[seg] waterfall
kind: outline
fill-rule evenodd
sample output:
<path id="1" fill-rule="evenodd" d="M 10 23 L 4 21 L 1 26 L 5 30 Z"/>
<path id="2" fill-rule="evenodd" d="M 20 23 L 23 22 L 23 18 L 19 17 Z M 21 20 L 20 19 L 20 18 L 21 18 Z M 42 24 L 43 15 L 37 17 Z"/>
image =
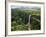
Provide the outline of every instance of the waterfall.
<path id="1" fill-rule="evenodd" d="M 30 21 L 31 15 L 29 15 L 28 26 L 28 30 L 31 30 L 31 26 Z"/>

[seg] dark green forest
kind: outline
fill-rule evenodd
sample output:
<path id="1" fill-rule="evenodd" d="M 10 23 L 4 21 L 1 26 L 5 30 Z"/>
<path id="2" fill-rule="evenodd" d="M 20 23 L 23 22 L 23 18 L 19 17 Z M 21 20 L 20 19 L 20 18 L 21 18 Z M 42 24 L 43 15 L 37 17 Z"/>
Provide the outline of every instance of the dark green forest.
<path id="1" fill-rule="evenodd" d="M 14 9 L 11 9 L 11 31 L 17 31 L 30 30 L 40 30 L 41 27 L 40 22 L 41 18 L 40 20 L 41 16 L 40 13 L 41 15 L 40 10 L 41 9 L 35 10 L 37 11 L 33 10 L 24 10 L 17 8 Z M 30 26 L 29 23 L 29 15 L 31 15 L 30 18 Z"/>

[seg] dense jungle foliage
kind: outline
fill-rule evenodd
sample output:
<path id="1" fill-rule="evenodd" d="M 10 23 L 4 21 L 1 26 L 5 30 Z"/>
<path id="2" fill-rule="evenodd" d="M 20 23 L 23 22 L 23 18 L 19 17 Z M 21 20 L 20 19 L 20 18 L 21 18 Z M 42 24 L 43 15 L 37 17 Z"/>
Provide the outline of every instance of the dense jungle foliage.
<path id="1" fill-rule="evenodd" d="M 35 10 L 37 11 L 33 10 L 25 10 L 14 8 L 16 9 L 11 9 L 11 31 L 20 31 L 25 30 L 29 30 L 28 27 L 29 29 L 28 21 L 29 23 L 29 15 L 31 15 L 30 20 L 30 27 L 31 25 L 30 30 L 41 30 L 39 29 L 41 28 L 40 25 L 41 27 L 40 22 L 41 15 L 40 14 L 40 10 Z"/>

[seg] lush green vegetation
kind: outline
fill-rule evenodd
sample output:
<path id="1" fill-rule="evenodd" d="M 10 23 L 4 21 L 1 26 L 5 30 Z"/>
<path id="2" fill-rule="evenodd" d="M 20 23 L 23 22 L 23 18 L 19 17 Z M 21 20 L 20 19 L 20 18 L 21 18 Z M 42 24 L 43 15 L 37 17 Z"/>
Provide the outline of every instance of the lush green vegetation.
<path id="1" fill-rule="evenodd" d="M 40 28 L 40 16 L 41 18 L 40 14 L 40 10 L 34 11 L 36 10 L 32 11 L 34 10 L 23 10 L 15 8 L 16 9 L 11 9 L 11 31 L 18 31 L 22 30 L 20 31 L 25 30 L 29 30 L 28 28 L 29 28 L 28 22 L 29 20 L 29 15 L 31 15 L 30 22 L 30 27 L 31 25 L 30 30 L 32 30 L 39 30 Z"/>

